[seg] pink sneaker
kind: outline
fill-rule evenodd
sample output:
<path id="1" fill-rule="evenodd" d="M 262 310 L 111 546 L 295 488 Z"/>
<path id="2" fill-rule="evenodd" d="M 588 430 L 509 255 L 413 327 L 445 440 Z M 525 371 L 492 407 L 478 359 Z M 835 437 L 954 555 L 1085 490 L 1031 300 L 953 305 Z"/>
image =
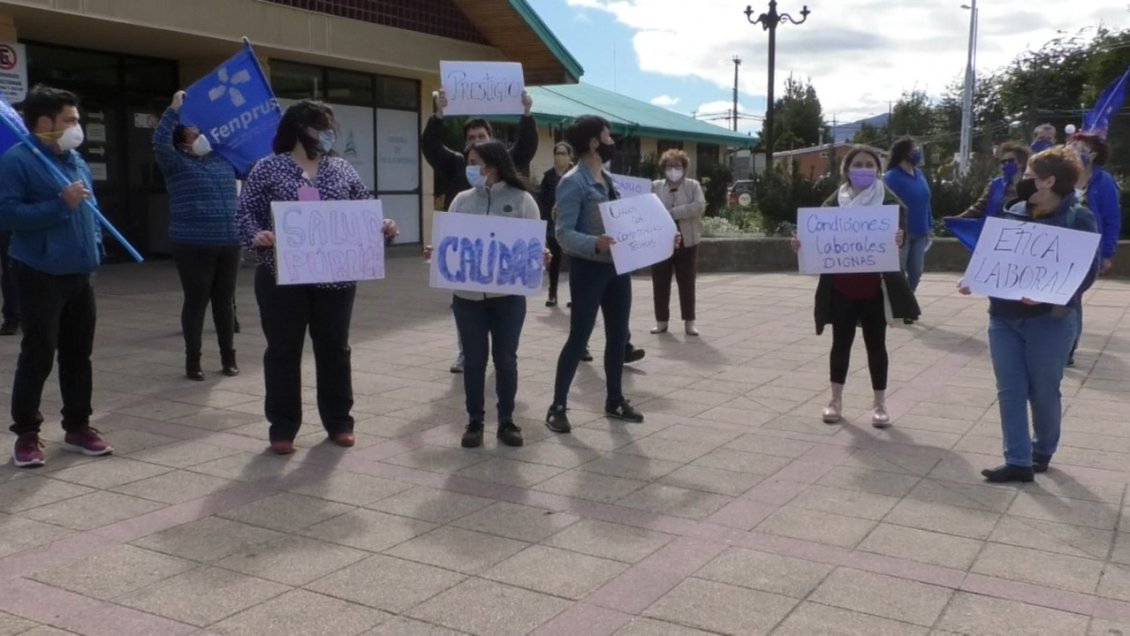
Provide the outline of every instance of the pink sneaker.
<path id="1" fill-rule="evenodd" d="M 13 451 L 13 462 L 16 467 L 36 467 L 44 465 L 45 461 L 42 444 L 37 433 L 25 433 L 18 436 L 14 444 Z"/>
<path id="2" fill-rule="evenodd" d="M 100 456 L 112 453 L 113 449 L 101 436 L 97 430 L 89 426 L 79 432 L 66 432 L 62 446 L 67 451 L 79 453 L 89 456 Z"/>

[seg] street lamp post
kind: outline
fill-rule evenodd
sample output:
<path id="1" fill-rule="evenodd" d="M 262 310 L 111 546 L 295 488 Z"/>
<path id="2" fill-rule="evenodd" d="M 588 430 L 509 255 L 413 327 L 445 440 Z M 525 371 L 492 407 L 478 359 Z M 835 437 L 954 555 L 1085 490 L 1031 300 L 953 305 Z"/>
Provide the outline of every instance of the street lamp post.
<path id="1" fill-rule="evenodd" d="M 805 22 L 810 12 L 805 4 L 800 13 L 801 17 L 799 21 L 786 14 L 777 13 L 777 0 L 769 0 L 769 13 L 762 13 L 755 20 L 753 16 L 754 12 L 751 6 L 747 6 L 744 13 L 751 24 L 759 24 L 769 33 L 768 50 L 768 76 L 767 107 L 765 119 L 765 136 L 762 142 L 765 146 L 766 167 L 767 171 L 772 169 L 773 142 L 775 64 L 776 30 L 779 24 L 786 20 L 796 26 Z"/>
<path id="2" fill-rule="evenodd" d="M 967 175 L 971 167 L 972 136 L 973 120 L 973 94 L 975 86 L 975 73 L 976 37 L 978 18 L 978 12 L 976 0 L 971 0 L 971 5 L 961 5 L 963 9 L 970 10 L 970 18 L 969 37 L 964 87 L 962 117 L 959 154 L 960 158 L 959 173 L 963 176 Z"/>

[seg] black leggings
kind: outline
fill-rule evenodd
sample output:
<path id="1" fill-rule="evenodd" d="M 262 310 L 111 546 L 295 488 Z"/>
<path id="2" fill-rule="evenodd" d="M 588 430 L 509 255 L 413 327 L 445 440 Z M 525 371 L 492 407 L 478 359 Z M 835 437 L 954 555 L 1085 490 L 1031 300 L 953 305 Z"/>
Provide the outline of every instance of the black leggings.
<path id="1" fill-rule="evenodd" d="M 206 310 L 210 301 L 212 308 L 212 314 L 221 352 L 234 350 L 234 297 L 241 254 L 240 246 L 202 246 L 173 243 L 172 250 L 180 278 L 184 295 L 181 318 L 186 354 L 199 356 L 202 346 L 202 333 Z"/>
<path id="2" fill-rule="evenodd" d="M 558 283 L 562 262 L 563 252 L 559 244 L 553 236 L 547 236 L 547 246 L 551 253 L 551 260 L 548 268 L 549 278 L 549 287 L 548 292 L 549 298 L 557 299 Z"/>
<path id="3" fill-rule="evenodd" d="M 885 391 L 887 386 L 889 361 L 885 343 L 887 325 L 882 294 L 871 299 L 861 300 L 850 299 L 833 289 L 831 307 L 833 338 L 830 360 L 831 383 L 844 384 L 849 370 L 851 350 L 854 342 L 857 324 L 862 327 L 873 391 Z"/>

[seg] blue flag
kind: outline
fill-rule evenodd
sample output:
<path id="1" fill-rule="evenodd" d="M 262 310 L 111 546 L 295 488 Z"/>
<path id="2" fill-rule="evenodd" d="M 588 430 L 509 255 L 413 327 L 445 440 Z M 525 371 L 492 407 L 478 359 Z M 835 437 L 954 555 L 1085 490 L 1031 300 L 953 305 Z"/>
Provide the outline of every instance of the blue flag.
<path id="1" fill-rule="evenodd" d="M 6 100 L 0 98 L 0 119 L 3 125 L 0 125 L 0 155 L 7 151 L 10 148 L 20 142 L 21 138 L 28 135 L 29 133 L 22 118 Z"/>
<path id="2" fill-rule="evenodd" d="M 272 154 L 272 141 L 281 118 L 280 107 L 249 43 L 245 41 L 245 48 L 208 75 L 187 88 L 185 100 L 180 111 L 182 123 L 198 128 L 208 139 L 213 149 L 231 164 L 240 178 L 245 177 L 257 160 Z"/>
<path id="3" fill-rule="evenodd" d="M 985 218 L 948 218 L 943 221 L 945 226 L 971 253 L 975 250 L 978 239 L 985 222 Z"/>
<path id="4" fill-rule="evenodd" d="M 1084 116 L 1082 132 L 1096 133 L 1105 138 L 1109 127 L 1111 118 L 1122 106 L 1126 98 L 1127 85 L 1130 81 L 1130 67 L 1124 73 L 1107 87 L 1100 96 L 1093 109 Z"/>

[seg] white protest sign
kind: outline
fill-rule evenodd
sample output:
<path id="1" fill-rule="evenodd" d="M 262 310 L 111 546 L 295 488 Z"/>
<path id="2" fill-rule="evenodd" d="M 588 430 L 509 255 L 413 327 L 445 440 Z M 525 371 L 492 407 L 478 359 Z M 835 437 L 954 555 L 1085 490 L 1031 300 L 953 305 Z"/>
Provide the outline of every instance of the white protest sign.
<path id="1" fill-rule="evenodd" d="M 23 101 L 28 91 L 28 83 L 26 49 L 25 45 L 12 41 L 0 41 L 0 93 L 9 104 Z"/>
<path id="2" fill-rule="evenodd" d="M 627 198 L 647 194 L 652 192 L 652 181 L 647 179 L 622 175 L 612 174 L 612 180 L 616 189 L 620 194 L 621 198 Z"/>
<path id="3" fill-rule="evenodd" d="M 446 212 L 434 212 L 432 239 L 434 247 L 430 269 L 430 286 L 434 288 L 499 294 L 534 295 L 540 293 L 543 278 L 546 225 L 545 220 Z"/>
<path id="4" fill-rule="evenodd" d="M 1034 301 L 1063 305 L 1068 303 L 1092 268 L 1101 234 L 989 216 L 986 220 L 976 247 L 964 276 L 964 283 L 975 293 L 1001 299 L 1018 300 L 1024 297 Z"/>
<path id="5" fill-rule="evenodd" d="M 522 64 L 505 62 L 466 62 L 440 61 L 441 80 L 448 103 L 444 115 L 520 115 L 525 112 L 521 97 L 525 88 Z"/>
<path id="6" fill-rule="evenodd" d="M 896 234 L 899 229 L 899 208 L 895 206 L 872 206 L 864 207 L 798 208 L 797 237 L 801 245 L 798 260 L 800 273 L 810 275 L 834 273 L 856 273 L 900 271 L 899 250 L 896 243 Z"/>
<path id="7" fill-rule="evenodd" d="M 278 285 L 343 282 L 384 278 L 384 257 L 383 210 L 380 200 L 348 200 L 344 201 L 277 201 L 271 203 L 276 241 L 275 247 L 277 278 Z"/>
<path id="8" fill-rule="evenodd" d="M 670 213 L 655 194 L 649 194 L 601 203 L 599 207 L 606 233 L 616 239 L 611 250 L 617 273 L 621 274 L 634 271 L 668 259 L 673 255 L 675 237 L 678 231 Z"/>

